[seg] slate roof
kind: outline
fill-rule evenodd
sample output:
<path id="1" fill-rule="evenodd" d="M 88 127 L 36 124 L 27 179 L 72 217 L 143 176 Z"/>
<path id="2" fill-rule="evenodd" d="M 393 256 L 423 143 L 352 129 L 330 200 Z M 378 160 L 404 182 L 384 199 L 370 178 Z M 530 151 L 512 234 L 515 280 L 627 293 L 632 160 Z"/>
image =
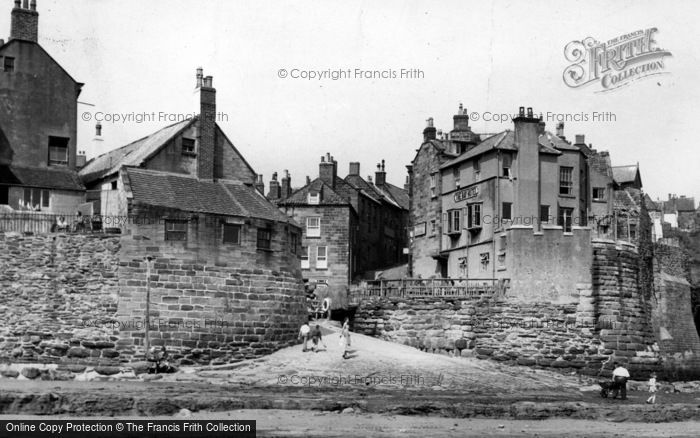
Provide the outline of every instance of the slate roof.
<path id="1" fill-rule="evenodd" d="M 232 216 L 252 217 L 287 222 L 294 222 L 280 211 L 252 186 L 232 181 L 219 180 L 215 182 L 202 180 L 186 175 L 129 167 L 123 169 L 133 201 L 147 205 L 177 209 L 183 211 Z"/>
<path id="2" fill-rule="evenodd" d="M 409 198 L 408 191 L 402 188 L 393 185 L 387 182 L 383 187 L 392 197 L 397 204 L 403 209 L 409 210 Z"/>
<path id="3" fill-rule="evenodd" d="M 362 191 L 366 195 L 378 203 L 381 199 L 383 195 L 379 192 L 378 192 L 375 186 L 367 181 L 359 175 L 349 175 L 345 177 L 345 181 L 357 189 Z"/>
<path id="4" fill-rule="evenodd" d="M 192 119 L 183 121 L 173 124 L 161 129 L 150 135 L 142 138 L 124 146 L 101 155 L 90 160 L 79 172 L 84 181 L 89 182 L 95 181 L 117 172 L 121 166 L 139 166 L 147 159 L 157 152 L 162 146 L 196 121 L 196 117 Z"/>
<path id="5" fill-rule="evenodd" d="M 685 197 L 681 198 L 677 197 L 664 202 L 664 210 L 669 212 L 673 212 L 677 211 L 682 212 L 695 211 L 695 202 L 694 197 Z"/>
<path id="6" fill-rule="evenodd" d="M 638 170 L 637 165 L 629 165 L 625 166 L 613 166 L 612 168 L 613 178 L 616 183 L 620 184 L 627 183 L 635 181 Z"/>
<path id="7" fill-rule="evenodd" d="M 343 196 L 326 184 L 318 177 L 309 184 L 296 191 L 289 197 L 278 202 L 278 205 L 286 205 L 290 206 L 297 205 L 308 205 L 308 195 L 310 192 L 315 193 L 321 193 L 321 198 L 318 205 L 326 206 L 330 205 L 347 206 L 351 206 L 349 199 Z M 340 178 L 336 178 L 336 189 L 345 190 L 348 185 Z M 339 187 L 339 181 L 343 182 Z"/>
<path id="8" fill-rule="evenodd" d="M 485 139 L 476 146 L 464 153 L 442 165 L 441 169 L 447 168 L 459 163 L 463 162 L 492 150 L 500 149 L 503 150 L 517 150 L 514 143 L 514 132 L 510 130 L 507 130 L 500 133 L 495 134 Z"/>
<path id="9" fill-rule="evenodd" d="M 0 166 L 0 184 L 29 187 L 81 191 L 85 189 L 77 172 L 67 168 L 39 168 L 23 167 L 8 165 Z"/>

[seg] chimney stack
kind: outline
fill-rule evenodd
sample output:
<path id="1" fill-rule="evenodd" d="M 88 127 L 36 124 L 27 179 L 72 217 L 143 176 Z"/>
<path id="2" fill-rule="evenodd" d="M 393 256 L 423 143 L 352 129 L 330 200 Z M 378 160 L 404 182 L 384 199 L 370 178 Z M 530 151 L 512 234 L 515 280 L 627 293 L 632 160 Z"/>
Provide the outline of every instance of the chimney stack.
<path id="1" fill-rule="evenodd" d="M 575 134 L 575 144 L 585 144 L 585 135 L 581 134 L 577 134 L 576 136 Z"/>
<path id="2" fill-rule="evenodd" d="M 254 187 L 258 192 L 264 196 L 265 195 L 264 191 L 265 187 L 262 174 L 258 174 L 256 178 L 256 183 L 255 181 Z"/>
<path id="3" fill-rule="evenodd" d="M 335 181 L 337 173 L 336 163 L 328 152 L 325 157 L 323 156 L 321 157 L 321 161 L 319 165 L 319 176 L 323 183 L 327 185 L 333 189 L 335 189 Z"/>
<path id="4" fill-rule="evenodd" d="M 305 186 L 306 185 L 309 185 L 311 183 L 311 179 L 310 176 L 307 175 L 305 180 L 306 182 Z"/>
<path id="5" fill-rule="evenodd" d="M 353 162 L 349 163 L 349 175 L 355 175 L 359 176 L 360 174 L 360 163 L 358 162 Z"/>
<path id="6" fill-rule="evenodd" d="M 377 164 L 377 170 L 375 173 L 375 185 L 380 186 L 385 184 L 386 177 L 385 166 L 385 162 L 384 158 L 381 162 L 381 164 Z"/>
<path id="7" fill-rule="evenodd" d="M 565 139 L 564 132 L 564 122 L 559 122 L 556 127 L 556 135 L 561 138 L 564 139 Z"/>
<path id="8" fill-rule="evenodd" d="M 199 145 L 197 153 L 197 175 L 199 179 L 208 180 L 215 180 L 216 144 L 216 91 L 213 87 L 213 81 L 212 76 L 203 77 L 203 71 L 201 67 L 196 70 L 196 80 L 197 78 L 195 93 L 197 107 L 199 111 L 198 121 L 199 125 Z"/>
<path id="9" fill-rule="evenodd" d="M 457 114 L 453 116 L 454 127 L 453 131 L 465 131 L 470 130 L 469 125 L 469 114 L 468 116 L 467 111 L 460 102 Z"/>
<path id="10" fill-rule="evenodd" d="M 20 5 L 20 0 L 15 0 L 14 7 L 11 12 L 11 25 L 10 40 L 16 39 L 38 43 L 38 21 L 39 15 L 36 9 L 36 0 L 32 0 L 30 5 L 29 0 L 24 0 L 23 5 Z"/>
<path id="11" fill-rule="evenodd" d="M 288 170 L 284 170 L 284 175 L 281 180 L 281 199 L 285 199 L 291 196 L 291 178 Z"/>
<path id="12" fill-rule="evenodd" d="M 272 180 L 270 181 L 269 188 L 269 192 L 267 196 L 268 200 L 279 200 L 280 198 L 280 185 L 277 179 L 277 172 L 272 173 Z"/>
<path id="13" fill-rule="evenodd" d="M 431 140 L 435 140 L 436 138 L 436 129 L 434 126 L 433 118 L 431 117 L 426 120 L 426 127 L 423 132 L 424 140 L 424 142 L 427 142 Z"/>
<path id="14" fill-rule="evenodd" d="M 86 159 L 85 151 L 78 151 L 78 153 L 76 156 L 76 169 L 79 169 L 85 166 L 87 160 Z"/>

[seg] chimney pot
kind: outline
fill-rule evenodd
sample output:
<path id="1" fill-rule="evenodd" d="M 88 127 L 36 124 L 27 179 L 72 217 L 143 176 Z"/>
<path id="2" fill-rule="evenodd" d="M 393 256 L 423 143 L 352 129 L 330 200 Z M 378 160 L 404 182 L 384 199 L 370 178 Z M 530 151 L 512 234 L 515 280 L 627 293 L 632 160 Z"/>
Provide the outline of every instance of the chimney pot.
<path id="1" fill-rule="evenodd" d="M 521 106 L 520 108 L 519 106 L 519 116 L 524 116 L 525 114 L 525 108 Z"/>
<path id="2" fill-rule="evenodd" d="M 309 185 L 311 182 L 310 176 L 307 175 L 306 178 L 306 185 Z"/>
<path id="3" fill-rule="evenodd" d="M 21 3 L 20 0 L 15 0 L 14 3 L 14 8 L 19 8 L 21 7 Z"/>
<path id="4" fill-rule="evenodd" d="M 102 132 L 102 126 L 100 122 L 98 121 L 95 126 L 96 133 L 94 134 L 98 137 L 100 137 Z"/>
<path id="5" fill-rule="evenodd" d="M 528 107 L 527 110 L 527 117 L 532 118 L 533 116 L 533 111 L 531 107 Z"/>
<path id="6" fill-rule="evenodd" d="M 23 0 L 23 9 L 29 9 L 29 0 Z"/>
<path id="7" fill-rule="evenodd" d="M 36 0 L 31 0 L 30 5 L 30 10 L 35 11 L 36 9 Z"/>
<path id="8" fill-rule="evenodd" d="M 321 156 L 321 163 L 325 162 L 325 157 L 323 156 Z"/>

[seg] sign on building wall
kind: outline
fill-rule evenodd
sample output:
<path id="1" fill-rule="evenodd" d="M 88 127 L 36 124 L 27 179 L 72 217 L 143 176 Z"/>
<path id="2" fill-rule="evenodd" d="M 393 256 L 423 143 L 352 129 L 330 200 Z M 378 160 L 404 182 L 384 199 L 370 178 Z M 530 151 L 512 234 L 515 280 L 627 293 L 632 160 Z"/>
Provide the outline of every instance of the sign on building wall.
<path id="1" fill-rule="evenodd" d="M 426 224 L 427 223 L 424 222 L 417 224 L 414 227 L 414 236 L 417 237 L 421 236 L 426 234 Z"/>
<path id="2" fill-rule="evenodd" d="M 473 198 L 479 195 L 479 186 L 474 186 L 459 190 L 459 191 L 455 192 L 454 197 L 455 202 L 458 202 Z"/>

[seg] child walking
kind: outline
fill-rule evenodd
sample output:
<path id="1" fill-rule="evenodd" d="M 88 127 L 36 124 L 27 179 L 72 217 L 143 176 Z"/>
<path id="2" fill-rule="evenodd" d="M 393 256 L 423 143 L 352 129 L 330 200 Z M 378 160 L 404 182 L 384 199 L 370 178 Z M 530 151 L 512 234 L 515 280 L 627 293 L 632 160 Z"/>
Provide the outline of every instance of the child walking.
<path id="1" fill-rule="evenodd" d="M 651 375 L 648 383 L 649 387 L 650 396 L 646 401 L 647 404 L 654 404 L 655 402 L 656 395 L 657 389 L 656 377 L 656 373 L 652 373 Z"/>

